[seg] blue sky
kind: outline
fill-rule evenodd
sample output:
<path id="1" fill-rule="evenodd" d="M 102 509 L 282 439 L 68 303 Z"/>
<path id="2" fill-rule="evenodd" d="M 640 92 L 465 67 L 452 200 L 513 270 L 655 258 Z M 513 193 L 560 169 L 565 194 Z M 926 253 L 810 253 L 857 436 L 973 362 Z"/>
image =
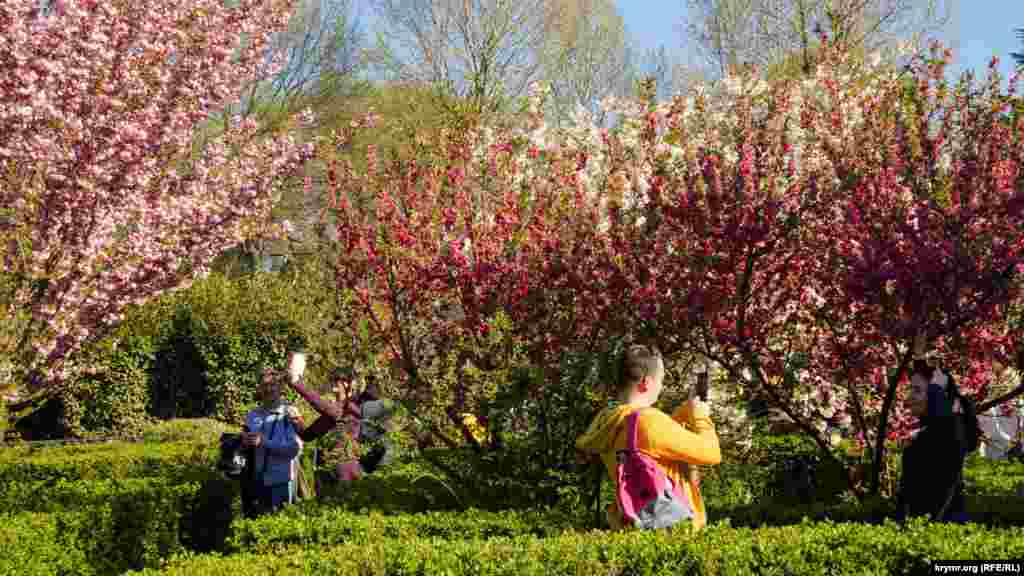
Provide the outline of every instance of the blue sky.
<path id="1" fill-rule="evenodd" d="M 1007 78 L 1013 66 L 1009 53 L 1024 48 L 1016 37 L 1014 28 L 1024 28 L 1024 0 L 952 0 L 951 18 L 938 37 L 943 43 L 954 49 L 954 65 L 957 70 L 974 69 L 977 74 L 983 73 L 993 55 L 1000 56 L 1000 69 Z M 618 5 L 633 39 L 639 47 L 646 48 L 664 45 L 684 64 L 694 57 L 685 47 L 685 37 L 682 32 L 687 13 L 685 0 L 619 0 Z"/>

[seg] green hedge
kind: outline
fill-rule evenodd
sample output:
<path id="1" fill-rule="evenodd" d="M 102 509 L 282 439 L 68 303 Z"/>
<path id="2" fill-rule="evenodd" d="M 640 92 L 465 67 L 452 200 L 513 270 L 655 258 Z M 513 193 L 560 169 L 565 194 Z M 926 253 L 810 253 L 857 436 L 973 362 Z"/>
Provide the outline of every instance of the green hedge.
<path id="1" fill-rule="evenodd" d="M 194 483 L 182 483 L 161 478 L 135 478 L 100 480 L 69 480 L 61 478 L 55 481 L 49 480 L 26 483 L 8 483 L 0 487 L 0 513 L 37 512 L 54 512 L 73 511 L 100 506 L 109 507 L 112 502 L 120 499 L 131 500 L 141 495 L 158 491 L 179 491 L 185 487 L 193 486 L 185 492 L 192 494 L 196 492 Z"/>
<path id="2" fill-rule="evenodd" d="M 187 442 L 175 443 L 143 443 L 111 442 L 113 443 L 72 445 L 37 448 L 22 446 L 0 449 L 0 485 L 11 483 L 31 483 L 41 481 L 78 480 L 155 477 L 180 478 L 197 469 L 206 469 L 212 466 L 215 449 L 212 445 Z"/>
<path id="3" fill-rule="evenodd" d="M 446 540 L 483 539 L 529 535 L 541 537 L 554 536 L 573 528 L 574 519 L 556 512 L 530 511 L 489 512 L 475 509 L 457 512 L 434 512 L 388 516 L 377 513 L 361 514 L 333 508 L 309 506 L 299 506 L 269 517 L 236 521 L 232 526 L 232 534 L 225 552 L 267 551 L 292 545 L 311 546 L 327 546 L 345 543 L 365 543 L 382 538 L 401 539 L 414 539 L 421 538 Z"/>
<path id="4" fill-rule="evenodd" d="M 969 493 L 989 496 L 994 495 L 1014 495 L 1020 485 L 1024 484 L 1024 463 L 1016 460 L 993 460 L 974 455 L 965 463 L 964 476 L 965 490 Z"/>
<path id="5" fill-rule="evenodd" d="M 107 505 L 87 505 L 80 512 L 63 511 L 46 514 L 36 513 L 0 514 L 0 538 L 5 550 L 0 555 L 0 574 L 23 574 L 21 566 L 30 566 L 37 574 L 116 575 L 128 570 L 160 565 L 162 559 L 183 552 L 181 521 L 189 498 L 196 490 L 196 485 L 182 485 L 172 489 L 164 487 L 148 490 L 135 490 L 128 496 L 123 495 L 113 496 Z"/>
<path id="6" fill-rule="evenodd" d="M 78 544 L 77 535 L 66 532 L 61 524 L 52 515 L 32 513 L 14 515 L 0 514 L 0 574 L 7 575 L 38 576 L 52 576 L 56 574 L 90 576 L 97 573 L 91 566 L 86 554 Z"/>
<path id="7" fill-rule="evenodd" d="M 39 573 L 115 575 L 136 567 L 159 566 L 161 559 L 190 549 L 207 550 L 222 545 L 235 512 L 236 484 L 220 480 L 213 466 L 211 445 L 189 443 L 137 444 L 119 443 L 33 449 L 25 447 L 0 450 L 0 518 L 4 542 L 10 541 L 20 555 L 22 545 L 31 550 L 37 540 L 42 547 L 66 548 L 72 556 L 85 558 L 85 563 L 72 570 L 56 565 Z M 0 562 L 0 574 L 11 573 Z"/>
<path id="8" fill-rule="evenodd" d="M 277 575 L 321 573 L 400 576 L 410 575 L 537 576 L 597 574 L 641 576 L 659 574 L 718 574 L 725 575 L 774 574 L 803 575 L 839 574 L 878 575 L 927 573 L 930 560 L 1011 559 L 1024 556 L 1024 529 L 992 530 L 976 526 L 931 525 L 918 521 L 906 527 L 824 523 L 754 530 L 715 525 L 694 536 L 684 528 L 656 533 L 566 533 L 549 539 L 526 536 L 493 538 L 489 540 L 443 540 L 439 538 L 395 539 L 383 538 L 325 548 L 290 548 L 262 554 L 241 554 L 227 557 L 209 556 L 177 558 L 161 569 L 142 572 L 151 575 L 239 576 L 271 573 Z"/>
<path id="9" fill-rule="evenodd" d="M 149 421 L 149 405 L 150 395 L 149 374 L 156 351 L 156 346 L 150 337 L 125 334 L 119 338 L 108 338 L 87 350 L 78 362 L 87 368 L 60 397 L 65 433 L 79 436 L 87 432 L 133 435 L 141 431 Z"/>
<path id="10" fill-rule="evenodd" d="M 160 565 L 163 559 L 190 550 L 208 550 L 223 545 L 231 519 L 236 514 L 234 503 L 236 492 L 231 483 L 170 481 L 158 478 L 101 481 L 59 481 L 53 486 L 41 486 L 38 494 L 33 496 L 24 491 L 5 487 L 4 512 L 0 514 L 0 541 L 11 544 L 14 559 L 39 546 L 43 553 L 41 562 L 53 564 L 50 570 L 41 573 L 116 575 L 129 569 Z M 47 560 L 49 548 L 64 549 L 74 558 L 84 559 L 84 563 L 70 570 L 61 562 Z M 15 573 L 6 570 L 17 563 L 5 564 L 6 559 L 0 559 L 0 574 Z M 226 487 L 217 499 L 217 486 Z M 19 507 L 17 500 L 19 493 L 24 499 Z M 18 508 L 31 511 L 12 512 Z"/>

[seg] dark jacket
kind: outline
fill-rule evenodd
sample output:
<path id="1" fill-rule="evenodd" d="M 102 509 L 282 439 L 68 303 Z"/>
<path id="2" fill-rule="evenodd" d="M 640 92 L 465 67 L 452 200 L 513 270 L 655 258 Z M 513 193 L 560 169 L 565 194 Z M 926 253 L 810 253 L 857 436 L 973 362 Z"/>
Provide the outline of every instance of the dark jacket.
<path id="1" fill-rule="evenodd" d="M 965 519 L 962 473 L 966 451 L 965 430 L 962 416 L 943 409 L 935 409 L 935 403 L 929 401 L 929 416 L 922 418 L 923 428 L 904 451 L 902 459 L 902 474 L 897 504 L 897 518 L 902 521 L 909 517 L 930 514 L 933 521 L 961 521 Z"/>

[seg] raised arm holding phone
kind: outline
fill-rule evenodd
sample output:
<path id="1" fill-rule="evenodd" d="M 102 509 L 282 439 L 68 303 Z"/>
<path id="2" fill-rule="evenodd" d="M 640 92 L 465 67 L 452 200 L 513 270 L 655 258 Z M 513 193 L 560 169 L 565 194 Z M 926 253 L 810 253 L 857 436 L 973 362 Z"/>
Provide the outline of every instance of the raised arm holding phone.
<path id="1" fill-rule="evenodd" d="M 306 387 L 303 383 L 303 377 L 305 366 L 305 355 L 300 352 L 293 352 L 289 358 L 289 366 L 290 386 L 304 399 L 308 402 L 320 416 L 308 427 L 301 426 L 301 416 L 298 420 L 298 424 L 301 430 L 300 435 L 303 440 L 307 442 L 318 439 L 337 427 L 338 423 L 348 416 L 358 416 L 358 411 L 350 406 L 350 390 L 352 375 L 351 370 L 336 370 L 334 376 L 335 382 L 346 390 L 345 399 L 339 399 L 339 402 L 332 402 L 323 398 L 319 395 Z"/>

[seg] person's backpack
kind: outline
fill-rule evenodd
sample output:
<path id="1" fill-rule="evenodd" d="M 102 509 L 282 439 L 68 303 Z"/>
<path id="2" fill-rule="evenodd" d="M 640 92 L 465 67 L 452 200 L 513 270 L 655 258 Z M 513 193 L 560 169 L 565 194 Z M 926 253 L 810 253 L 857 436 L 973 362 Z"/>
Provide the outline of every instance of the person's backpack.
<path id="1" fill-rule="evenodd" d="M 228 478 L 235 479 L 241 478 L 248 464 L 248 455 L 249 451 L 242 446 L 241 435 L 237 433 L 223 433 L 220 438 L 220 456 L 218 464 L 218 469 L 225 474 Z"/>
<path id="2" fill-rule="evenodd" d="M 635 410 L 627 419 L 628 444 L 626 449 L 617 452 L 617 473 L 616 500 L 625 524 L 642 529 L 655 529 L 669 527 L 679 522 L 693 517 L 692 509 L 684 491 L 659 467 L 653 458 L 637 449 L 637 442 L 639 410 Z"/>

